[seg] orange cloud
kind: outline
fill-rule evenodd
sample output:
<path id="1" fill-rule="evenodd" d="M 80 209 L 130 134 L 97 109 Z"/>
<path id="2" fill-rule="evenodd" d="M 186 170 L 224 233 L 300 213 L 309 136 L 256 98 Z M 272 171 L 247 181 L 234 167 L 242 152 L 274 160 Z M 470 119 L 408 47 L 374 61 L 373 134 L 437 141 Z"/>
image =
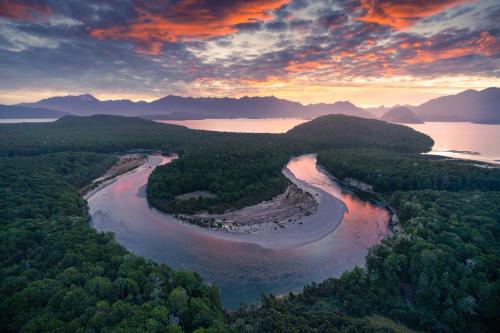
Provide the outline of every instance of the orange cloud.
<path id="1" fill-rule="evenodd" d="M 415 1 L 411 0 L 393 0 L 389 1 L 367 0 L 361 0 L 361 8 L 367 12 L 362 16 L 357 18 L 357 20 L 391 26 L 396 29 L 403 29 L 413 24 L 420 19 L 434 15 L 442 11 L 469 1 L 471 0 L 419 0 Z"/>
<path id="2" fill-rule="evenodd" d="M 416 50 L 415 55 L 405 60 L 404 62 L 410 64 L 431 62 L 444 59 L 455 58 L 475 54 L 485 56 L 491 56 L 500 54 L 500 42 L 497 38 L 486 31 L 485 31 L 480 34 L 478 39 L 466 42 L 463 45 L 447 49 L 429 50 L 424 50 L 420 49 Z"/>
<path id="3" fill-rule="evenodd" d="M 50 15 L 51 11 L 49 7 L 45 5 L 37 3 L 27 3 L 17 2 L 6 0 L 0 0 L 0 17 L 6 17 L 10 19 L 21 20 L 35 20 L 40 17 L 44 17 L 45 18 Z"/>
<path id="4" fill-rule="evenodd" d="M 215 9 L 204 3 L 192 0 L 182 0 L 166 8 L 162 8 L 160 12 L 150 7 L 144 6 L 136 6 L 137 17 L 124 26 L 116 26 L 107 28 L 91 29 L 89 32 L 91 36 L 101 39 L 109 38 L 114 39 L 121 39 L 134 41 L 139 52 L 150 54 L 160 54 L 163 42 L 169 42 L 199 40 L 203 40 L 215 37 L 228 35 L 238 31 L 237 25 L 265 20 L 271 18 L 270 12 L 279 8 L 291 0 L 263 0 L 229 1 L 226 7 Z"/>
<path id="5" fill-rule="evenodd" d="M 290 71 L 291 72 L 302 72 L 306 71 L 317 70 L 328 66 L 328 65 L 324 60 L 322 61 L 310 60 L 312 61 L 306 61 L 302 62 L 292 61 L 287 65 L 286 70 Z"/>

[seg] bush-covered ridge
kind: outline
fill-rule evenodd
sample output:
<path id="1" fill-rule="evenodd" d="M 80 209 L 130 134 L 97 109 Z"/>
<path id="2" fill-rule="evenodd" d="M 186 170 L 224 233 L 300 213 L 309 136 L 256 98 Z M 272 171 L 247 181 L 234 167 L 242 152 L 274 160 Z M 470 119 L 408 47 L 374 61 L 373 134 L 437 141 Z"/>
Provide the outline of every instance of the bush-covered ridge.
<path id="1" fill-rule="evenodd" d="M 435 142 L 428 136 L 403 125 L 390 124 L 382 121 L 371 119 L 363 119 L 342 115 L 330 115 L 317 118 L 305 123 L 299 125 L 287 132 L 287 136 L 289 136 L 310 144 L 314 147 L 316 152 L 323 149 L 340 148 L 380 148 L 393 151 L 420 153 L 429 151 Z"/>

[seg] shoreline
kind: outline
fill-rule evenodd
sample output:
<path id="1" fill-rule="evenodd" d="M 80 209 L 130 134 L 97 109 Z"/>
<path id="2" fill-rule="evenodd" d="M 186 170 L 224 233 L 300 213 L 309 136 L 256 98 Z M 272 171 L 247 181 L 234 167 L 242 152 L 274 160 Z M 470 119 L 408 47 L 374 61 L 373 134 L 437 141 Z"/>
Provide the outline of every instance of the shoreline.
<path id="1" fill-rule="evenodd" d="M 257 204 L 219 214 L 200 213 L 194 214 L 173 214 L 172 216 L 184 222 L 199 226 L 207 229 L 220 231 L 235 234 L 249 234 L 258 233 L 266 229 L 283 229 L 295 224 L 303 224 L 304 218 L 315 213 L 320 203 L 319 198 L 311 189 L 298 186 L 295 183 L 291 182 L 284 192 L 276 196 L 269 200 L 261 202 Z M 282 170 L 283 173 L 290 181 L 290 177 L 286 175 L 286 171 Z"/>
<path id="2" fill-rule="evenodd" d="M 91 197 L 96 193 L 115 182 L 119 177 L 135 171 L 147 163 L 150 155 L 140 154 L 124 154 L 126 155 L 118 156 L 119 160 L 112 166 L 101 176 L 93 180 L 92 183 L 79 189 L 83 198 L 87 200 Z M 132 157 L 136 157 L 138 158 L 125 164 L 124 168 L 117 168 L 118 165 L 124 160 L 131 158 Z M 138 160 L 140 163 L 136 164 Z"/>
<path id="3" fill-rule="evenodd" d="M 398 233 L 402 231 L 402 227 L 399 222 L 399 218 L 398 217 L 395 209 L 387 203 L 385 199 L 378 193 L 374 191 L 372 185 L 365 183 L 354 178 L 347 178 L 348 180 L 341 180 L 332 175 L 332 174 L 321 165 L 317 165 L 317 168 L 327 175 L 331 179 L 341 186 L 342 189 L 347 191 L 359 197 L 359 194 L 362 193 L 369 195 L 369 198 L 365 198 L 364 200 L 380 206 L 387 210 L 389 214 L 388 224 L 390 229 L 393 233 Z"/>
<path id="4" fill-rule="evenodd" d="M 202 234 L 208 235 L 214 238 L 234 242 L 252 244 L 266 249 L 279 250 L 295 248 L 316 242 L 326 237 L 330 234 L 339 226 L 342 221 L 347 208 L 344 202 L 322 190 L 303 181 L 295 177 L 291 171 L 285 166 L 282 170 L 283 174 L 294 184 L 303 190 L 313 194 L 313 195 L 318 202 L 318 206 L 314 214 L 304 217 L 301 224 L 297 223 L 289 225 L 287 228 L 264 228 L 252 233 L 237 233 L 203 227 L 181 220 L 172 215 L 160 211 L 150 206 L 151 212 L 160 218 L 167 219 L 187 228 L 193 229 Z"/>

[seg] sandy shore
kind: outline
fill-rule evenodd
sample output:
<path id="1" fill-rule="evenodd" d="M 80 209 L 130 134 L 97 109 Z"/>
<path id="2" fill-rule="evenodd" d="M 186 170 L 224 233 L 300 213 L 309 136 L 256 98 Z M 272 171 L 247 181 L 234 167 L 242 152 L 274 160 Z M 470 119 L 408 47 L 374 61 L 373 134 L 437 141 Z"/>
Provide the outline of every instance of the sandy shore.
<path id="1" fill-rule="evenodd" d="M 202 227 L 177 219 L 175 220 L 190 228 L 196 229 L 201 233 L 209 235 L 215 238 L 236 242 L 255 244 L 268 249 L 279 249 L 294 248 L 315 242 L 325 237 L 335 230 L 342 220 L 347 208 L 343 202 L 320 189 L 310 185 L 302 180 L 296 178 L 290 170 L 285 167 L 282 171 L 285 176 L 295 185 L 304 191 L 310 193 L 315 199 L 317 206 L 314 213 L 308 216 L 304 216 L 300 219 L 300 223 L 291 222 L 282 228 L 269 227 L 267 223 L 254 225 L 252 232 L 234 232 L 222 231 L 217 228 L 209 229 L 211 228 Z M 172 218 L 170 216 L 152 208 L 154 214 L 160 217 L 163 216 Z"/>
<path id="2" fill-rule="evenodd" d="M 188 222 L 201 226 L 228 232 L 237 233 L 257 233 L 265 229 L 271 229 L 286 228 L 293 224 L 302 224 L 305 217 L 314 214 L 318 205 L 318 200 L 315 195 L 301 188 L 294 184 L 290 184 L 284 192 L 275 197 L 271 200 L 262 202 L 256 205 L 251 206 L 236 210 L 229 211 L 222 214 L 215 214 L 201 213 L 190 215 L 179 214 L 174 216 Z"/>
<path id="3" fill-rule="evenodd" d="M 126 155 L 118 156 L 118 161 L 105 172 L 102 176 L 98 178 L 93 180 L 92 184 L 89 185 L 81 189 L 80 191 L 83 195 L 84 199 L 88 199 L 94 194 L 99 191 L 103 188 L 113 183 L 117 178 L 117 177 L 133 171 L 138 168 L 146 164 L 148 160 L 148 156 L 140 154 L 128 154 Z"/>

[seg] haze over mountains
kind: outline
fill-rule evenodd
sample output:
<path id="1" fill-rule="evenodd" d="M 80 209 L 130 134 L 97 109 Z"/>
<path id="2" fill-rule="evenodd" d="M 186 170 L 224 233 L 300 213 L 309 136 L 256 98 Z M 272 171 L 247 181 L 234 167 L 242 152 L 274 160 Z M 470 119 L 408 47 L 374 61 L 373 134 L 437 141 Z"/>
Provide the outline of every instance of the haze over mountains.
<path id="1" fill-rule="evenodd" d="M 424 123 L 410 108 L 401 106 L 397 107 L 391 109 L 382 115 L 379 119 L 385 121 L 395 123 L 400 123 L 413 124 Z"/>
<path id="2" fill-rule="evenodd" d="M 17 119 L 42 118 L 60 118 L 66 115 L 69 115 L 69 113 L 48 109 L 44 108 L 34 107 L 27 107 L 12 105 L 0 105 L 0 118 L 6 119 L 7 118 Z"/>
<path id="3" fill-rule="evenodd" d="M 387 112 L 390 108 L 383 107 L 367 109 L 360 108 L 349 102 L 324 103 L 305 105 L 300 103 L 274 97 L 210 98 L 202 97 L 198 98 L 174 96 L 170 95 L 148 103 L 143 101 L 135 102 L 128 100 L 116 100 L 102 101 L 89 94 L 74 96 L 52 97 L 33 103 L 25 103 L 14 106 L 0 106 L 0 118 L 28 118 L 55 118 L 59 118 L 66 114 L 70 114 L 83 116 L 97 114 L 107 114 L 127 116 L 137 116 L 153 119 L 192 119 L 225 118 L 313 118 L 328 114 L 342 114 L 367 118 L 381 118 L 388 121 L 406 123 L 425 121 L 465 121 L 481 123 L 500 123 L 500 88 L 488 88 L 481 91 L 467 90 L 458 94 L 436 98 L 417 106 L 396 107 Z"/>
<path id="4" fill-rule="evenodd" d="M 457 121 L 467 121 L 481 123 L 500 123 L 500 88 L 488 88 L 481 91 L 471 90 L 464 91 L 456 95 L 440 97 L 429 101 L 416 108 L 417 115 L 425 121 L 438 121 L 454 119 Z"/>

